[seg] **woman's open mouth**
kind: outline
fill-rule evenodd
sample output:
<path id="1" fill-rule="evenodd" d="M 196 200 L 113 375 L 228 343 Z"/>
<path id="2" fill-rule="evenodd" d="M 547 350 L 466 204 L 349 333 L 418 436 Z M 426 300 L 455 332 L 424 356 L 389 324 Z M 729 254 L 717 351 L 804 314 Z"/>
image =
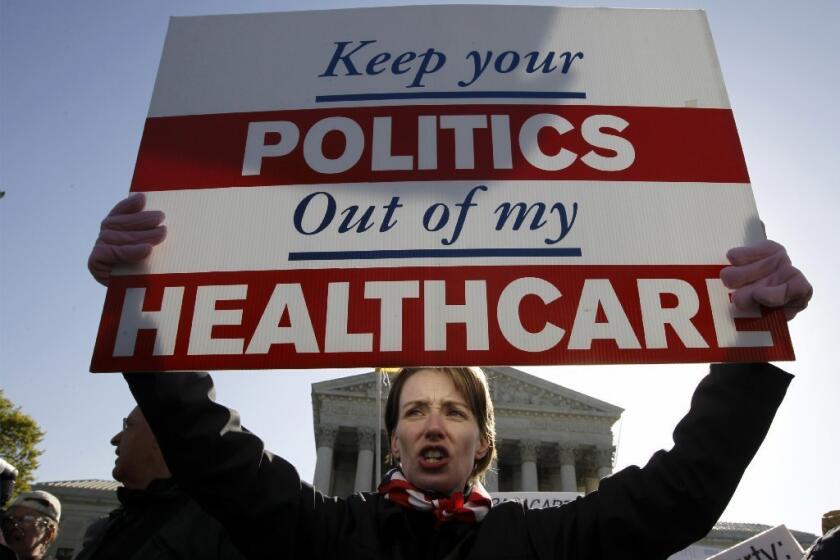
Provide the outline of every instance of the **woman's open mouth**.
<path id="1" fill-rule="evenodd" d="M 419 463 L 421 467 L 431 469 L 439 468 L 447 464 L 449 460 L 449 455 L 445 448 L 439 447 L 428 447 L 421 450 L 419 457 Z"/>

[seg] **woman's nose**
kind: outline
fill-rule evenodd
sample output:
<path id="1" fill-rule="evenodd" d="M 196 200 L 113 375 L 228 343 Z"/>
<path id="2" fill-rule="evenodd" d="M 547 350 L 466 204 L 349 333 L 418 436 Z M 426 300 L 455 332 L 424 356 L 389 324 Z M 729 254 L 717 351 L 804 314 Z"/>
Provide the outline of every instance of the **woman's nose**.
<path id="1" fill-rule="evenodd" d="M 424 434 L 426 438 L 439 439 L 444 435 L 442 416 L 439 411 L 432 410 L 426 419 Z"/>

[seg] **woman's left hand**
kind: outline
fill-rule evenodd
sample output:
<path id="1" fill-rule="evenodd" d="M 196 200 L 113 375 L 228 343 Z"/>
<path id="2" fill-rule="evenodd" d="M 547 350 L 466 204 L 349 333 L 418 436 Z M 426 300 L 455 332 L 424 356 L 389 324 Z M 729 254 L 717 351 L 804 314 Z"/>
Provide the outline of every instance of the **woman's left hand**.
<path id="1" fill-rule="evenodd" d="M 726 287 L 734 290 L 732 297 L 733 304 L 740 309 L 753 309 L 757 304 L 773 308 L 783 307 L 785 316 L 789 321 L 799 312 L 806 308 L 813 294 L 813 288 L 800 270 L 793 266 L 784 246 L 768 239 L 752 246 L 732 249 L 726 255 L 732 265 L 721 270 L 720 277 Z"/>

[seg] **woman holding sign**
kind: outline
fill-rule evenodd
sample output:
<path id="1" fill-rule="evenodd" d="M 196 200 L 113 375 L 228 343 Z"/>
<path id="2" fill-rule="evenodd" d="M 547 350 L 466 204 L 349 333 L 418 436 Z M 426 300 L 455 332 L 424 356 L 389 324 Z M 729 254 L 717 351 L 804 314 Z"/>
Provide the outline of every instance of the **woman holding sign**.
<path id="1" fill-rule="evenodd" d="M 664 559 L 707 534 L 731 498 L 743 473 L 764 438 L 792 377 L 769 364 L 716 364 L 696 390 L 689 413 L 675 428 L 673 449 L 656 453 L 644 468 L 629 467 L 601 481 L 599 490 L 562 507 L 530 510 L 512 501 L 493 507 L 480 481 L 495 457 L 494 415 L 486 378 L 480 370 L 469 368 L 404 368 L 395 379 L 388 398 L 385 421 L 395 468 L 388 472 L 377 493 L 358 494 L 345 498 L 329 498 L 301 480 L 292 464 L 264 450 L 261 439 L 241 428 L 238 414 L 214 402 L 212 380 L 205 374 L 125 374 L 131 389 L 155 433 L 169 467 L 181 487 L 224 524 L 239 549 L 250 558 L 385 558 L 450 559 L 465 558 Z M 735 304 L 744 307 L 755 303 L 784 308 L 788 320 L 807 306 L 812 289 L 778 244 L 765 242 L 755 247 L 735 249 L 728 256 L 733 265 L 721 273 L 725 285 L 735 289 Z M 98 281 L 106 284 L 113 264 L 142 261 L 165 236 L 161 212 L 143 211 L 143 195 L 135 195 L 119 203 L 105 220 L 88 265 Z"/>

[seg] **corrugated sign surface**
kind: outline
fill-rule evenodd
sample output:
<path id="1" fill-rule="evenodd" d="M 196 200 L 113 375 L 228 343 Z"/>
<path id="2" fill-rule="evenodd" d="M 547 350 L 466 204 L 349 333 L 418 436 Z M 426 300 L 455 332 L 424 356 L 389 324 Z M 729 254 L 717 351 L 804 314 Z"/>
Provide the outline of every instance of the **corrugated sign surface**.
<path id="1" fill-rule="evenodd" d="M 718 276 L 727 249 L 763 238 L 745 163 L 704 14 L 697 11 L 623 10 L 488 6 L 429 6 L 331 11 L 172 18 L 130 190 L 147 192 L 148 207 L 165 211 L 170 236 L 143 266 L 117 271 L 108 292 L 91 370 L 291 368 L 383 365 L 620 363 L 791 359 L 793 350 L 781 315 L 735 317 Z"/>

